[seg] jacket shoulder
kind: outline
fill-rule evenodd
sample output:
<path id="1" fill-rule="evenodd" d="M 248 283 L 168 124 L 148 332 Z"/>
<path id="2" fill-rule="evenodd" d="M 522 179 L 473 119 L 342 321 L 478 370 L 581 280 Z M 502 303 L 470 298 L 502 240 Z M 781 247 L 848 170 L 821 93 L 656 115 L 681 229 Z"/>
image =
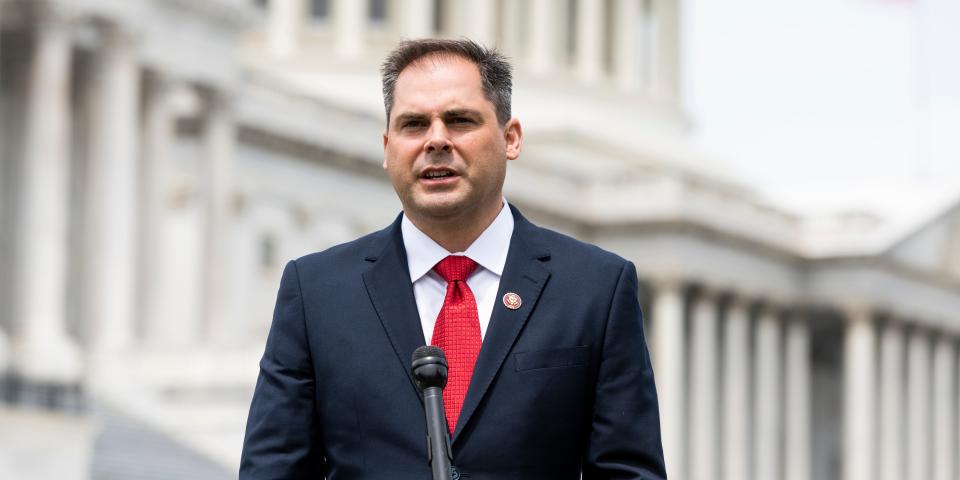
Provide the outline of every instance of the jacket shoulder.
<path id="1" fill-rule="evenodd" d="M 565 234 L 541 227 L 536 226 L 542 241 L 549 248 L 552 262 L 573 262 L 593 267 L 622 269 L 628 261 L 619 255 L 592 244 L 574 238 Z"/>
<path id="2" fill-rule="evenodd" d="M 321 251 L 308 254 L 293 260 L 299 270 L 320 270 L 329 272 L 333 269 L 341 268 L 351 265 L 356 265 L 372 254 L 379 253 L 389 239 L 391 226 L 382 230 L 371 233 L 351 241 L 333 246 Z"/>

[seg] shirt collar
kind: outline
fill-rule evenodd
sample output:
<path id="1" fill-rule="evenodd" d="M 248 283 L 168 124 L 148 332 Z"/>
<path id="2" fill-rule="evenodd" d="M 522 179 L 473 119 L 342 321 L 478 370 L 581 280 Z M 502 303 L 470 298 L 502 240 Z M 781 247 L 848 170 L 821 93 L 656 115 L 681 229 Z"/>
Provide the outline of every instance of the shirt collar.
<path id="1" fill-rule="evenodd" d="M 414 283 L 430 271 L 439 261 L 451 254 L 457 254 L 467 256 L 484 268 L 501 277 L 504 268 L 514 226 L 514 219 L 505 199 L 501 211 L 494 220 L 464 252 L 449 252 L 424 233 L 411 222 L 404 213 L 401 222 L 401 229 L 411 279 Z"/>

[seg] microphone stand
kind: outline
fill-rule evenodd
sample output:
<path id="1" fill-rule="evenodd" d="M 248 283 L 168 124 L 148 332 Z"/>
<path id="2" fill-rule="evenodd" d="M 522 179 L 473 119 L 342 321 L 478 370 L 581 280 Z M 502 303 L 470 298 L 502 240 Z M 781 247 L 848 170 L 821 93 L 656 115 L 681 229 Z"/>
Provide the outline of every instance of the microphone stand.
<path id="1" fill-rule="evenodd" d="M 440 348 L 433 346 L 424 346 L 419 348 L 413 353 L 412 372 L 417 385 L 423 395 L 428 437 L 428 457 L 431 467 L 433 480 L 451 480 L 452 475 L 450 441 L 443 403 L 442 393 L 447 381 L 447 364 L 444 353 Z"/>

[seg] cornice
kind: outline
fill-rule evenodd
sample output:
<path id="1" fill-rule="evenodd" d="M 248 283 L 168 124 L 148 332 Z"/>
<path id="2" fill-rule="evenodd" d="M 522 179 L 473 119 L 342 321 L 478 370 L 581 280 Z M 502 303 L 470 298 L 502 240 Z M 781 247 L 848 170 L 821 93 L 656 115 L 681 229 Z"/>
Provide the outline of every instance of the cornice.
<path id="1" fill-rule="evenodd" d="M 228 25 L 240 29 L 246 29 L 256 20 L 257 16 L 252 5 L 242 3 L 236 0 L 156 0 L 160 3 L 165 3 L 184 10 L 193 12 L 202 16 Z"/>

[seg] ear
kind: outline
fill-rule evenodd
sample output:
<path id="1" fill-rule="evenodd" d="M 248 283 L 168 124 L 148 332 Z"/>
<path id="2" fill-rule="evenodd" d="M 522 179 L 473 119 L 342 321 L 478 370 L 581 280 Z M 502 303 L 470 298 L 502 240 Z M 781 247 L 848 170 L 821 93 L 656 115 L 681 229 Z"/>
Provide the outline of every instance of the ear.
<path id="1" fill-rule="evenodd" d="M 388 137 L 387 130 L 384 130 L 382 135 L 383 141 L 384 157 L 382 166 L 385 170 L 387 167 L 387 151 L 386 153 L 388 142 Z"/>
<path id="2" fill-rule="evenodd" d="M 517 118 L 511 118 L 504 127 L 504 136 L 506 147 L 506 156 L 508 160 L 514 160 L 518 158 L 520 154 L 522 146 L 522 138 L 523 134 L 521 124 Z"/>

